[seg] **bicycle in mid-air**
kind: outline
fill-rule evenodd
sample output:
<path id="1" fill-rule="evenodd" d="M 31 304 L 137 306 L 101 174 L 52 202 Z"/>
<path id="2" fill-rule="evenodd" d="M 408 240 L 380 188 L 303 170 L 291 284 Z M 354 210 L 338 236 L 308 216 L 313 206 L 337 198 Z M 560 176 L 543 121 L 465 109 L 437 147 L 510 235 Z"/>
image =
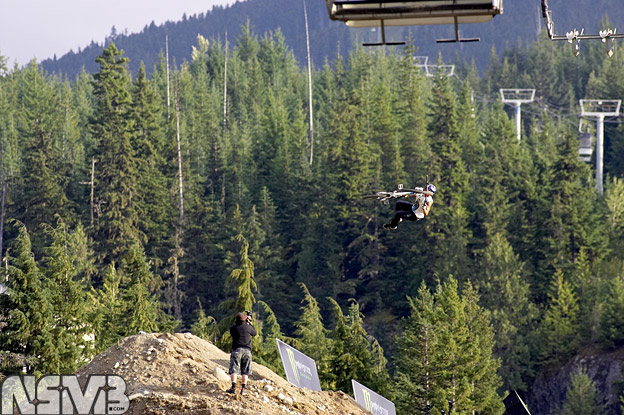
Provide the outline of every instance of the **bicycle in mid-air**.
<path id="1" fill-rule="evenodd" d="M 428 185 L 423 188 L 419 187 L 413 188 L 404 188 L 402 184 L 398 184 L 397 189 L 390 191 L 378 191 L 372 194 L 368 194 L 363 196 L 364 199 L 377 199 L 385 204 L 389 204 L 390 200 L 411 197 L 417 197 L 421 195 L 428 196 L 433 196 L 434 193 L 425 189 L 429 186 Z"/>
<path id="2" fill-rule="evenodd" d="M 400 183 L 395 190 L 389 191 L 378 191 L 373 194 L 364 195 L 363 199 L 377 199 L 385 204 L 389 204 L 390 200 L 413 197 L 417 200 L 413 203 L 403 200 L 397 200 L 395 207 L 395 212 L 392 220 L 388 223 L 384 224 L 384 228 L 390 230 L 397 229 L 398 224 L 404 220 L 415 221 L 423 219 L 428 215 L 433 203 L 433 196 L 436 192 L 436 188 L 433 184 L 429 184 L 427 178 L 427 185 L 423 188 L 419 187 L 413 188 L 405 188 Z"/>

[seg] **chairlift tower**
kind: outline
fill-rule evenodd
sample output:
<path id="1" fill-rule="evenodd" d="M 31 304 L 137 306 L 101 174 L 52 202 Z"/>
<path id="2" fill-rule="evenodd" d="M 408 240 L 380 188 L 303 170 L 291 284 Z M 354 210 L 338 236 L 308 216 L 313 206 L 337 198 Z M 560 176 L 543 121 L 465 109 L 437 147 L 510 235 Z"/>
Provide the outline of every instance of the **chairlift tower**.
<path id="1" fill-rule="evenodd" d="M 455 72 L 455 65 L 437 64 L 433 65 L 429 65 L 425 66 L 426 76 L 429 77 L 433 77 L 437 76 L 442 77 L 444 76 L 451 77 L 455 75 L 454 70 Z"/>
<path id="2" fill-rule="evenodd" d="M 445 76 L 451 77 L 455 75 L 455 65 L 437 64 L 429 64 L 429 56 L 413 56 L 414 64 L 417 67 L 424 69 L 426 77 L 442 76 L 447 75 Z"/>
<path id="3" fill-rule="evenodd" d="M 597 123 L 596 146 L 596 173 L 597 189 L 599 194 L 603 194 L 603 168 L 604 146 L 604 121 L 605 117 L 618 117 L 622 100 L 599 100 L 581 99 L 579 101 L 581 109 L 581 117 L 587 117 L 596 118 Z"/>
<path id="4" fill-rule="evenodd" d="M 515 109 L 515 119 L 516 125 L 517 139 L 520 140 L 521 138 L 521 105 L 524 103 L 530 103 L 534 101 L 535 89 L 500 89 L 501 99 L 503 103 L 513 105 Z"/>
<path id="5" fill-rule="evenodd" d="M 429 57 L 427 56 L 413 56 L 414 64 L 417 67 L 425 67 L 428 65 Z"/>

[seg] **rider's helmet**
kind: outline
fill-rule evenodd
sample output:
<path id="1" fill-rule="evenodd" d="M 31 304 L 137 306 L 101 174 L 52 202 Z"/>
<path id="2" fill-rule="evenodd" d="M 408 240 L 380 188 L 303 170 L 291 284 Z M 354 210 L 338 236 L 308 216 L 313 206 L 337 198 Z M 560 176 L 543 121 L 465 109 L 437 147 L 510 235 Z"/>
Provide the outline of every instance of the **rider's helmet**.
<path id="1" fill-rule="evenodd" d="M 433 193 L 434 194 L 435 194 L 437 190 L 435 185 L 431 184 L 430 184 L 427 186 L 427 190 Z"/>

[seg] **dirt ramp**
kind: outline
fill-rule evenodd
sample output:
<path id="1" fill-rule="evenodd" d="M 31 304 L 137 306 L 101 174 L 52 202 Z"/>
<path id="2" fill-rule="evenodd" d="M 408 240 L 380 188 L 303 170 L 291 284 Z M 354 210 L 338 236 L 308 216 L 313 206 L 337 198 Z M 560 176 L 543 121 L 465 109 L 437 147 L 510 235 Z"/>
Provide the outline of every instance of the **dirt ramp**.
<path id="1" fill-rule="evenodd" d="M 211 343 L 189 333 L 164 334 L 150 333 L 127 337 L 97 356 L 76 373 L 80 376 L 91 374 L 114 374 L 122 377 L 126 382 L 130 405 L 129 414 L 235 414 L 239 415 L 312 414 L 363 415 L 368 413 L 355 403 L 353 398 L 342 392 L 325 391 L 317 392 L 295 387 L 266 367 L 254 363 L 254 374 L 250 377 L 247 396 L 233 395 L 224 392 L 230 385 L 227 373 L 229 362 L 229 354 L 222 351 Z"/>

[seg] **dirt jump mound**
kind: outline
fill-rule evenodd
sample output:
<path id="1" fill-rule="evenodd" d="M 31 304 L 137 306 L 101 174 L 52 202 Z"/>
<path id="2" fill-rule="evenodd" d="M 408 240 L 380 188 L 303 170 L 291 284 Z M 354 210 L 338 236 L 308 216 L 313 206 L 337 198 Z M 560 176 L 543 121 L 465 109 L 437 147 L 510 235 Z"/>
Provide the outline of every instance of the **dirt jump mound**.
<path id="1" fill-rule="evenodd" d="M 211 414 L 261 415 L 294 414 L 309 415 L 313 414 L 364 415 L 369 413 L 358 405 L 352 397 L 342 392 L 325 391 L 319 392 L 294 386 L 264 366 L 254 363 L 253 373 L 248 382 L 248 392 L 245 396 L 228 394 L 224 391 L 231 386 L 228 373 L 229 354 L 222 351 L 211 343 L 189 333 L 165 334 L 152 333 L 129 336 L 96 357 L 77 372 L 79 376 L 94 374 L 114 374 L 122 377 L 126 383 L 126 391 L 130 401 L 130 408 L 127 413 L 132 415 L 165 414 Z"/>

